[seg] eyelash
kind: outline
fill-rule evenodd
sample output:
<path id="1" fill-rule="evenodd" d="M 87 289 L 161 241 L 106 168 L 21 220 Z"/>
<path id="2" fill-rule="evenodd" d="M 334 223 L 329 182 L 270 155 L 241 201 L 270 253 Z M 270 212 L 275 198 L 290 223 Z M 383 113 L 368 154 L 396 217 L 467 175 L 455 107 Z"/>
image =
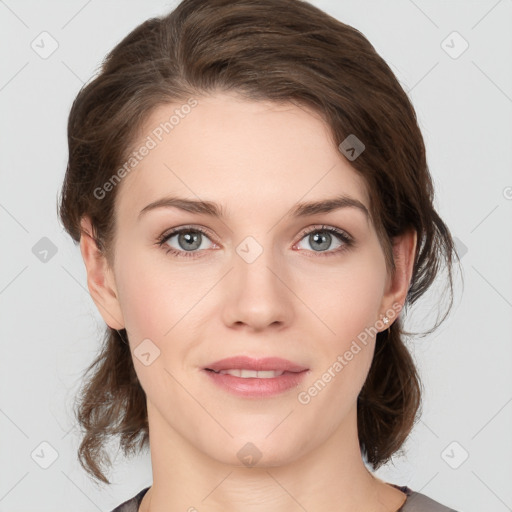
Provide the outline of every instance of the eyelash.
<path id="1" fill-rule="evenodd" d="M 316 252 L 320 256 L 332 256 L 349 249 L 354 245 L 353 239 L 342 230 L 329 226 L 322 225 L 321 227 L 316 226 L 313 228 L 303 230 L 300 235 L 299 242 L 306 236 L 318 232 L 328 232 L 335 235 L 343 242 L 342 246 L 333 250 Z M 157 238 L 156 245 L 157 245 L 163 248 L 164 244 L 173 236 L 185 232 L 197 232 L 211 239 L 211 235 L 201 227 L 189 226 L 184 227 L 175 229 L 164 233 Z M 193 258 L 202 257 L 198 254 L 203 251 L 180 251 L 168 246 L 168 247 L 164 249 L 166 254 L 170 253 L 178 257 Z"/>

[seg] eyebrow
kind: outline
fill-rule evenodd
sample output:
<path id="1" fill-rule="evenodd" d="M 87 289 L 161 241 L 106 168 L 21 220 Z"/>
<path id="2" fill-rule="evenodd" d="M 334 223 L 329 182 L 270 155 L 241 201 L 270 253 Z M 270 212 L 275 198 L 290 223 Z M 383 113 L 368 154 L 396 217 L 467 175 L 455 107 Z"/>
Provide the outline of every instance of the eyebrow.
<path id="1" fill-rule="evenodd" d="M 336 197 L 317 201 L 298 203 L 288 212 L 287 217 L 302 217 L 335 211 L 344 208 L 354 208 L 364 213 L 368 220 L 370 219 L 369 211 L 363 203 L 356 199 L 345 195 L 341 195 Z M 138 216 L 139 220 L 143 214 L 158 208 L 175 208 L 192 213 L 201 214 L 223 219 L 225 218 L 225 212 L 222 206 L 212 201 L 194 200 L 170 196 L 159 199 L 149 204 L 142 209 Z"/>

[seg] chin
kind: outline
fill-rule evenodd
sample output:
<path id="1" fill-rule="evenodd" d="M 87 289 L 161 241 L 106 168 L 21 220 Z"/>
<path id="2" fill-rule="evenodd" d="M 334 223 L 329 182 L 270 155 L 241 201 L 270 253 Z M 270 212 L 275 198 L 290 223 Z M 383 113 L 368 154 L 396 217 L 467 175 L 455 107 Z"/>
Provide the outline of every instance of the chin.
<path id="1" fill-rule="evenodd" d="M 260 431 L 227 440 L 219 440 L 214 442 L 215 452 L 211 452 L 211 446 L 206 447 L 205 453 L 219 462 L 224 464 L 238 467 L 259 468 L 284 466 L 292 462 L 300 456 L 296 444 L 287 435 L 287 442 L 275 433 L 273 433 L 268 437 Z"/>

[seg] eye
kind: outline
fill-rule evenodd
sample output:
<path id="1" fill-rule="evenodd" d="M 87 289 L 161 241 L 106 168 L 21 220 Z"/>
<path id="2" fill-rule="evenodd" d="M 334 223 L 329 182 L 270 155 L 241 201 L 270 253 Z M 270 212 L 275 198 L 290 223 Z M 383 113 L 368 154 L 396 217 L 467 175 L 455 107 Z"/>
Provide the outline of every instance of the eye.
<path id="1" fill-rule="evenodd" d="M 204 229 L 196 227 L 186 227 L 172 230 L 161 235 L 157 241 L 157 245 L 162 246 L 167 245 L 166 250 L 166 254 L 171 253 L 176 256 L 181 257 L 197 257 L 200 249 L 203 250 L 209 248 L 204 246 L 203 242 L 209 238 L 208 234 Z M 175 243 L 179 246 L 177 247 L 169 246 L 169 242 L 176 237 Z"/>
<path id="2" fill-rule="evenodd" d="M 159 237 L 156 244 L 164 248 L 167 254 L 171 253 L 175 256 L 180 257 L 201 257 L 201 252 L 209 248 L 204 245 L 205 240 L 210 240 L 210 236 L 208 232 L 202 228 L 198 227 L 186 226 L 187 227 L 177 228 L 166 232 Z M 312 252 L 317 253 L 322 256 L 329 256 L 346 250 L 354 245 L 353 239 L 345 232 L 335 227 L 322 225 L 307 229 L 302 232 L 300 242 L 304 239 L 308 242 L 310 249 L 306 252 Z M 338 245 L 333 249 L 328 250 L 333 242 L 338 241 Z M 178 247 L 169 244 L 172 240 Z"/>
<path id="3" fill-rule="evenodd" d="M 301 233 L 301 241 L 305 239 L 313 252 L 322 253 L 321 256 L 329 256 L 344 251 L 353 246 L 353 240 L 347 233 L 337 228 L 323 225 L 319 227 L 310 228 Z M 337 239 L 339 243 L 338 246 L 331 250 L 327 250 L 336 239 Z"/>

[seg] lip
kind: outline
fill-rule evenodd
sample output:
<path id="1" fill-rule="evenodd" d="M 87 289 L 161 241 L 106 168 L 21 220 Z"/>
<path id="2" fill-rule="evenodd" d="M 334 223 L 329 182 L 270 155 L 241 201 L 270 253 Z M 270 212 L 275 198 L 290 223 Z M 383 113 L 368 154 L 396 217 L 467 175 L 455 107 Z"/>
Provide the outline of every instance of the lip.
<path id="1" fill-rule="evenodd" d="M 245 398 L 263 398 L 278 395 L 298 386 L 304 378 L 308 371 L 306 367 L 281 358 L 272 357 L 256 359 L 245 356 L 236 356 L 217 361 L 206 366 L 203 371 L 213 383 L 228 393 Z M 257 371 L 267 371 L 272 370 L 285 372 L 282 375 L 270 378 L 242 378 L 227 374 L 221 374 L 216 372 L 229 369 L 245 369 Z"/>
<path id="2" fill-rule="evenodd" d="M 267 371 L 272 370 L 297 373 L 308 369 L 308 368 L 288 360 L 276 357 L 257 358 L 253 358 L 246 356 L 234 356 L 217 361 L 206 366 L 205 369 L 210 369 L 216 371 L 232 369 L 247 369 L 257 371 Z"/>

